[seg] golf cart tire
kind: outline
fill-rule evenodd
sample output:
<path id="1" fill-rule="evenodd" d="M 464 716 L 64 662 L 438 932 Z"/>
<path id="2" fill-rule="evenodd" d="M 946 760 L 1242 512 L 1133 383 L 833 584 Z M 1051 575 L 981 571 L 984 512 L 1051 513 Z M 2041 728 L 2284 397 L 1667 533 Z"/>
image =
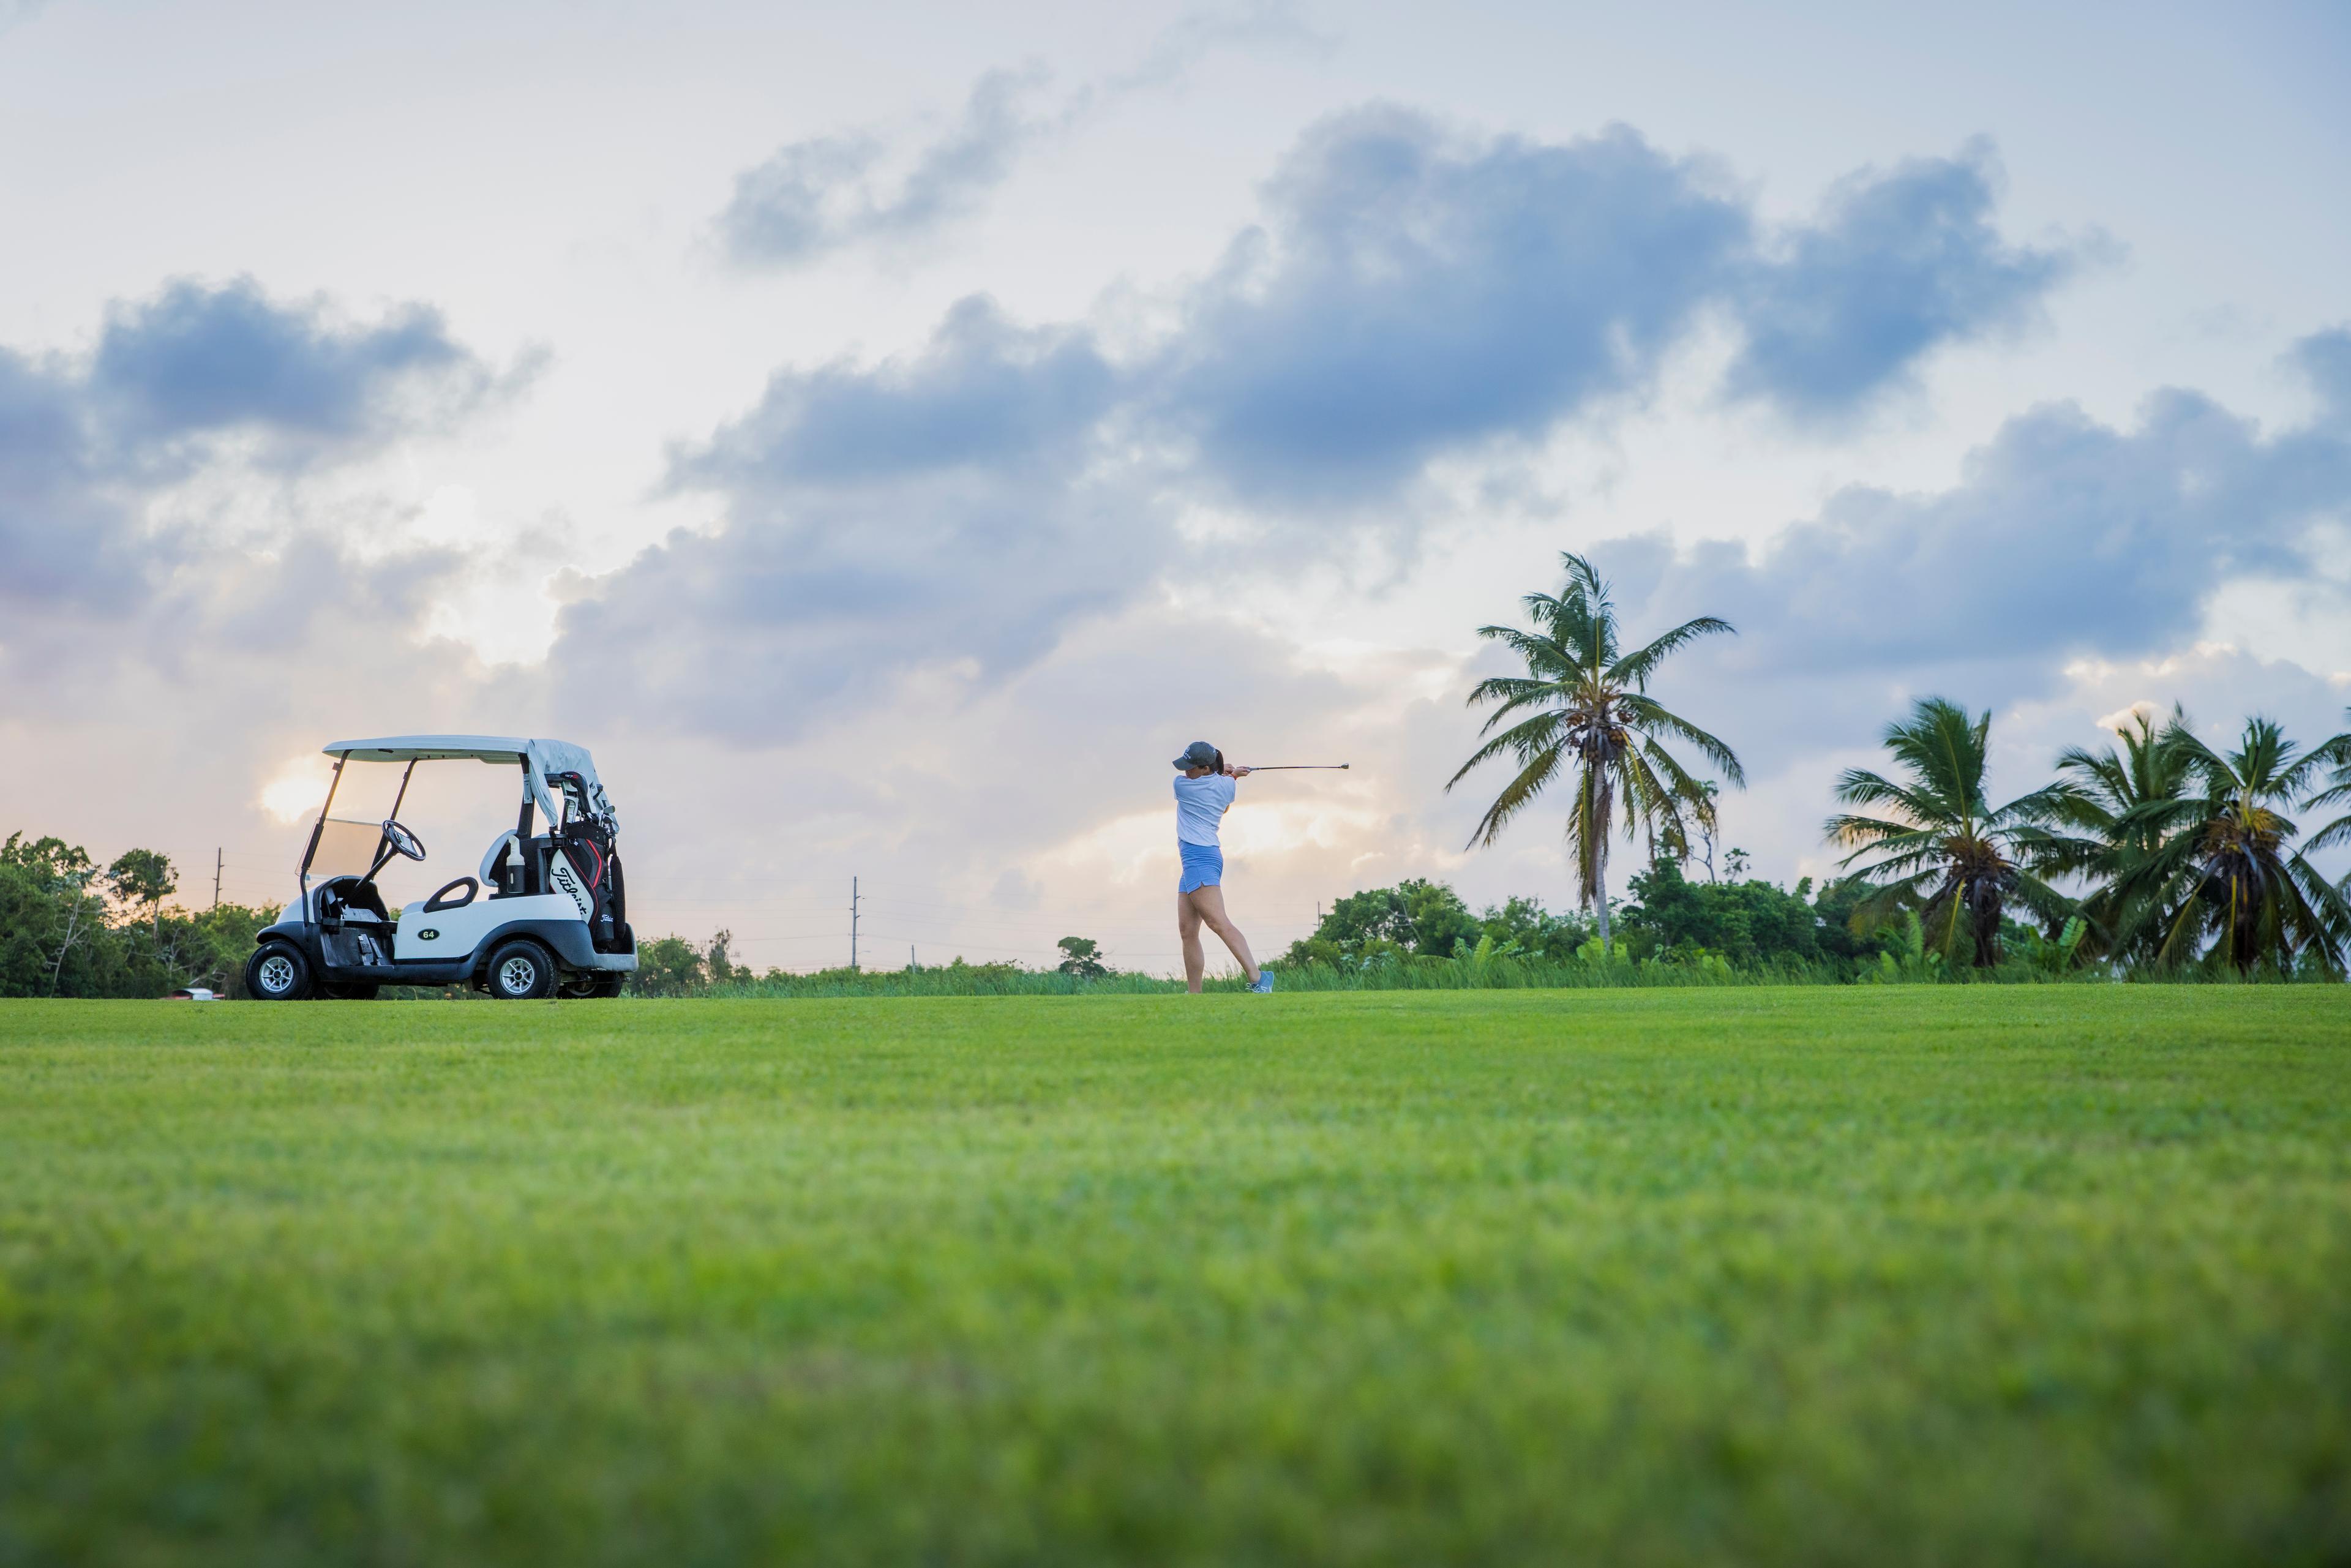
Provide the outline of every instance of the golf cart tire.
<path id="1" fill-rule="evenodd" d="M 503 1000 L 532 1000 L 548 998 L 555 992 L 558 970 L 552 954 L 538 943 L 526 937 L 505 942 L 492 952 L 485 975 L 486 986 L 493 998 Z"/>
<path id="2" fill-rule="evenodd" d="M 313 993 L 311 967 L 300 950 L 285 943 L 272 943 L 258 947 L 247 961 L 244 976 L 246 990 L 255 999 L 270 1001 L 307 999 Z"/>
<path id="3" fill-rule="evenodd" d="M 568 999 L 605 999 L 615 998 L 622 995 L 625 981 L 625 975 L 616 973 L 580 977 L 564 982 L 559 989 L 559 996 Z"/>

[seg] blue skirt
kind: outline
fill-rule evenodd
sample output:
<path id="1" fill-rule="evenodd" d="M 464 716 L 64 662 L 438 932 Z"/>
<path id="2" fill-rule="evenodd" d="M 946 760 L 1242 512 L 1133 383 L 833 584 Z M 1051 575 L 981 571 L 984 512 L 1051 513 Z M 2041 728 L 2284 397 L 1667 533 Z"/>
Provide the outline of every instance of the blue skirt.
<path id="1" fill-rule="evenodd" d="M 1220 848 L 1216 845 L 1202 845 L 1178 841 L 1181 867 L 1178 894 L 1189 894 L 1202 887 L 1220 884 L 1223 862 Z"/>

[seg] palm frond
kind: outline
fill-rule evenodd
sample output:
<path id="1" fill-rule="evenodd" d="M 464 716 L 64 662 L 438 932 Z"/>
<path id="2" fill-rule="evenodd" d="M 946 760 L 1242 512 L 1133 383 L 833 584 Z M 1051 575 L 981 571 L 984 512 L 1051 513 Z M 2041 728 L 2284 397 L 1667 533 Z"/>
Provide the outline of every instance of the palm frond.
<path id="1" fill-rule="evenodd" d="M 1742 766 L 1730 747 L 1715 737 L 1669 711 L 1645 695 L 1626 694 L 1619 697 L 1618 709 L 1637 727 L 1664 731 L 1698 747 L 1726 781 L 1743 789 L 1745 781 Z"/>
<path id="2" fill-rule="evenodd" d="M 1855 768 L 1841 773 L 1833 788 L 1833 798 L 1840 803 L 1857 806 L 1894 806 L 1920 827 L 1945 825 L 1947 820 L 1942 803 L 1928 798 L 1910 787 L 1897 784 L 1873 771 Z"/>
<path id="3" fill-rule="evenodd" d="M 1561 748 L 1555 747 L 1536 751 L 1485 811 L 1464 849 L 1492 843 L 1506 822 L 1537 798 L 1556 773 L 1563 753 Z"/>
<path id="4" fill-rule="evenodd" d="M 1443 787 L 1448 792 L 1480 764 L 1506 752 L 1516 754 L 1523 763 L 1544 749 L 1555 751 L 1560 748 L 1553 738 L 1562 722 L 1562 715 L 1545 712 L 1525 720 L 1484 742 Z"/>
<path id="5" fill-rule="evenodd" d="M 1729 622 L 1716 616 L 1697 617 L 1669 631 L 1639 650 L 1614 661 L 1605 672 L 1606 679 L 1613 684 L 1645 691 L 1649 676 L 1667 655 L 1703 636 L 1719 633 L 1736 635 L 1735 628 Z"/>

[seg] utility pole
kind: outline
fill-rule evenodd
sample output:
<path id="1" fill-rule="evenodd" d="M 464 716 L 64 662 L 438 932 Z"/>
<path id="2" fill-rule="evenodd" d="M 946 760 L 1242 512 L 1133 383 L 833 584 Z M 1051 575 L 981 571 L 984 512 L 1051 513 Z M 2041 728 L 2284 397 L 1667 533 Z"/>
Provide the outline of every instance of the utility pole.
<path id="1" fill-rule="evenodd" d="M 220 901 L 220 896 L 224 852 L 222 847 L 216 847 L 216 857 L 215 873 L 212 908 L 216 911 Z"/>
<path id="2" fill-rule="evenodd" d="M 857 877 L 852 876 L 852 947 L 850 967 L 854 972 L 858 967 L 857 946 L 857 932 L 860 898 Z"/>

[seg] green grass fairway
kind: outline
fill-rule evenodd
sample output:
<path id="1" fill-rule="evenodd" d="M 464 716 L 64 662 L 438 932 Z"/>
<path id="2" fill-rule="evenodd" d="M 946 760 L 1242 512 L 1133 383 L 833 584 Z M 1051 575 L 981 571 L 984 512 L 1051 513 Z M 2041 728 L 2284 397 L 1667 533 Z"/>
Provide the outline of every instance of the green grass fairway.
<path id="1" fill-rule="evenodd" d="M 2351 1556 L 2351 988 L 2055 986 L 529 1005 L 0 1003 L 0 1563 L 2341 1563 Z"/>

